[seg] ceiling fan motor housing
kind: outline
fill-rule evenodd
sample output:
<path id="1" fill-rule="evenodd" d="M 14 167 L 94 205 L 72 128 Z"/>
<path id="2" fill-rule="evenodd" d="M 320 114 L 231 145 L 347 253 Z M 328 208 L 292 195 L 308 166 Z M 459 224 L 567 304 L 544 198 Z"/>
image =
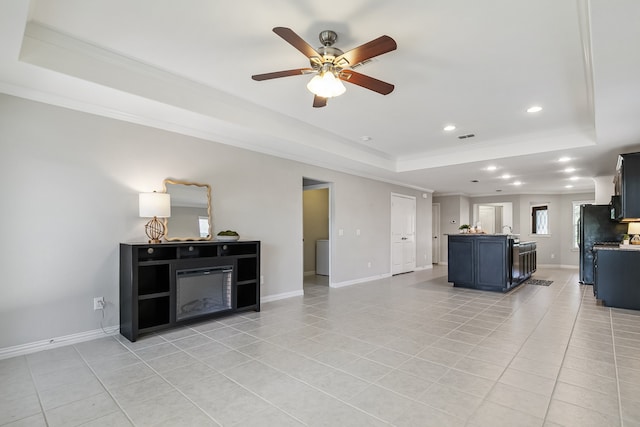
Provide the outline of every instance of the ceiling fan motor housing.
<path id="1" fill-rule="evenodd" d="M 336 42 L 338 38 L 337 33 L 331 30 L 325 30 L 321 32 L 320 31 L 319 38 L 320 41 L 323 46 L 331 46 Z"/>

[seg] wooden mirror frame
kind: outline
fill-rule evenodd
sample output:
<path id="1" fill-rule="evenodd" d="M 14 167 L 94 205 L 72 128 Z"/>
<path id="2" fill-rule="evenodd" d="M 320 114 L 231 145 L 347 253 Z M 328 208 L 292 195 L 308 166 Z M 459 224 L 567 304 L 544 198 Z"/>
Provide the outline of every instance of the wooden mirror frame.
<path id="1" fill-rule="evenodd" d="M 179 185 L 201 187 L 206 189 L 207 205 L 207 212 L 209 229 L 209 233 L 206 237 L 194 236 L 186 236 L 182 237 L 170 235 L 170 218 L 164 218 L 164 224 L 166 229 L 165 240 L 170 241 L 203 241 L 212 240 L 213 236 L 212 231 L 211 204 L 211 187 L 207 184 L 203 184 L 186 181 L 170 179 L 168 178 L 163 181 L 163 190 L 166 194 L 169 190 L 167 185 Z M 174 206 L 173 200 L 171 200 L 172 210 Z"/>

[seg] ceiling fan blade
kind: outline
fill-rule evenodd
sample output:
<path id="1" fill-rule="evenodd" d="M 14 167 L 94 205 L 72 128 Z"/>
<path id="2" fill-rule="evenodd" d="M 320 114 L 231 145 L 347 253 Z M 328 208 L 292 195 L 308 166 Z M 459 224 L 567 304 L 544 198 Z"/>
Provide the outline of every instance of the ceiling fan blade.
<path id="1" fill-rule="evenodd" d="M 391 93 L 394 89 L 394 85 L 351 70 L 343 70 L 338 77 L 342 80 L 365 88 L 379 93 L 385 95 Z"/>
<path id="2" fill-rule="evenodd" d="M 302 53 L 309 58 L 322 56 L 311 46 L 306 42 L 292 30 L 290 28 L 282 27 L 276 27 L 272 29 L 274 32 Z"/>
<path id="3" fill-rule="evenodd" d="M 368 59 L 394 50 L 398 47 L 396 43 L 390 36 L 383 35 L 378 38 L 353 49 L 337 57 L 334 62 L 335 64 L 339 64 L 342 59 L 346 59 L 351 67 Z"/>
<path id="4" fill-rule="evenodd" d="M 260 81 L 284 77 L 306 74 L 315 71 L 311 68 L 301 68 L 299 69 L 294 69 L 268 73 L 253 75 L 252 78 L 253 80 Z"/>
<path id="5" fill-rule="evenodd" d="M 313 102 L 313 107 L 316 108 L 325 107 L 327 104 L 327 98 L 321 97 L 315 94 Z"/>

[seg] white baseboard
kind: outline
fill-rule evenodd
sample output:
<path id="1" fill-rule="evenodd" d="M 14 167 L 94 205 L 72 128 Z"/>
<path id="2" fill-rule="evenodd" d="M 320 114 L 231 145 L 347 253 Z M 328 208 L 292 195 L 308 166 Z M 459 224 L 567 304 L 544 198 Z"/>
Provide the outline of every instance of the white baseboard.
<path id="1" fill-rule="evenodd" d="M 311 276 L 316 275 L 316 271 L 315 270 L 313 271 L 306 271 L 302 274 L 305 276 Z"/>
<path id="2" fill-rule="evenodd" d="M 391 277 L 391 273 L 385 273 L 385 274 L 374 276 L 358 279 L 348 281 L 340 282 L 334 282 L 330 283 L 330 288 L 338 288 L 352 285 L 375 280 Z"/>
<path id="3" fill-rule="evenodd" d="M 542 268 L 551 268 L 570 269 L 578 269 L 579 267 L 580 266 L 572 265 L 552 264 L 538 264 L 537 267 Z"/>
<path id="4" fill-rule="evenodd" d="M 107 336 L 117 335 L 119 332 L 119 325 L 106 327 L 103 330 L 99 329 L 38 341 L 0 349 L 0 360 L 23 355 L 56 348 L 64 346 L 83 342 Z M 279 300 L 304 295 L 303 290 L 290 292 L 267 296 L 261 298 L 261 303 Z"/>
<path id="5" fill-rule="evenodd" d="M 426 270 L 433 269 L 433 264 L 430 265 L 422 267 L 416 267 L 414 271 L 422 271 Z"/>
<path id="6" fill-rule="evenodd" d="M 98 329 L 49 339 L 0 349 L 0 360 L 32 353 L 78 343 L 88 341 L 102 337 L 115 335 L 119 333 L 119 325 L 106 327 L 103 329 Z"/>
<path id="7" fill-rule="evenodd" d="M 299 290 L 297 291 L 287 292 L 278 294 L 261 297 L 260 301 L 263 303 L 275 301 L 304 295 L 304 291 L 303 290 Z"/>

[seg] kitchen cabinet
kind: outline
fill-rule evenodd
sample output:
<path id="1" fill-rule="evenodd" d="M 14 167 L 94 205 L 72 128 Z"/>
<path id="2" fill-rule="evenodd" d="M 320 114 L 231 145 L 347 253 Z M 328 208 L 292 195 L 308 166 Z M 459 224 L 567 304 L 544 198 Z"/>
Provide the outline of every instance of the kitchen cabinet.
<path id="1" fill-rule="evenodd" d="M 619 154 L 614 183 L 616 196 L 619 196 L 619 211 L 615 213 L 616 219 L 626 222 L 635 221 L 640 221 L 640 153 Z"/>
<path id="2" fill-rule="evenodd" d="M 640 310 L 640 284 L 637 271 L 632 267 L 640 264 L 640 250 L 625 247 L 615 248 L 595 245 L 594 249 L 595 253 L 594 270 L 595 274 L 594 287 L 594 293 L 598 299 L 602 301 L 605 306 L 629 309 Z"/>

